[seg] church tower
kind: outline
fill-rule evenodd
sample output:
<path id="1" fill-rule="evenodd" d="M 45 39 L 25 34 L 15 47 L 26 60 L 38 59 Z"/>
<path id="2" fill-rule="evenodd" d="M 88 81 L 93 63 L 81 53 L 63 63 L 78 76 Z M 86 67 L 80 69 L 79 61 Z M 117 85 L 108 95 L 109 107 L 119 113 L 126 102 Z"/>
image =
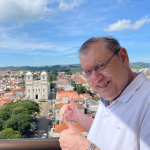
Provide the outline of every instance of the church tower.
<path id="1" fill-rule="evenodd" d="M 33 98 L 32 94 L 33 95 L 32 93 L 33 89 L 33 74 L 30 72 L 29 71 L 26 75 L 26 96 L 28 99 L 32 99 Z"/>

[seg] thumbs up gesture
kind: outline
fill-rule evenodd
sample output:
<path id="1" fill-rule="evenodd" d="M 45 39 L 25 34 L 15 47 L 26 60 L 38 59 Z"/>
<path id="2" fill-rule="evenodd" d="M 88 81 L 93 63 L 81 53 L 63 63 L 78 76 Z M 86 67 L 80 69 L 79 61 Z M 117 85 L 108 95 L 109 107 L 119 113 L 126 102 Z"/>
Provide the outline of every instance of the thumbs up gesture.
<path id="1" fill-rule="evenodd" d="M 77 119 L 79 115 L 79 111 L 76 104 L 75 103 L 73 99 L 73 95 L 70 95 L 69 100 L 70 100 L 70 104 L 63 105 L 62 109 L 61 107 L 60 116 L 60 120 L 63 121 L 64 121 L 64 116 L 67 114 L 69 120 L 76 122 L 77 122 Z"/>
<path id="2" fill-rule="evenodd" d="M 64 121 L 66 124 L 68 128 L 68 129 L 62 131 L 60 135 L 60 140 L 59 138 L 60 145 L 62 149 L 63 150 L 84 150 L 92 143 L 86 139 L 82 134 L 68 119 L 67 114 L 65 114 L 64 117 Z"/>

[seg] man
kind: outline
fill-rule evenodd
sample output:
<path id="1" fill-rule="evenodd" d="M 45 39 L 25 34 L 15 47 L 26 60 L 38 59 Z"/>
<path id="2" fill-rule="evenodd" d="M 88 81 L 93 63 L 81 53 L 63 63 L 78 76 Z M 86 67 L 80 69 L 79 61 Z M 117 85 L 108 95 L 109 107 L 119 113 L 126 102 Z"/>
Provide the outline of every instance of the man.
<path id="1" fill-rule="evenodd" d="M 64 105 L 61 110 L 61 120 L 64 120 L 68 128 L 61 133 L 60 140 L 60 145 L 63 150 L 69 150 L 71 149 L 80 150 L 78 149 L 87 150 L 150 150 L 150 82 L 143 73 L 137 74 L 133 73 L 129 66 L 129 60 L 128 55 L 126 49 L 120 46 L 119 42 L 115 39 L 111 37 L 98 37 L 87 40 L 82 46 L 79 51 L 79 56 L 82 68 L 85 74 L 90 87 L 101 95 L 99 106 L 95 119 L 93 120 L 82 113 L 78 111 L 77 107 L 74 102 L 72 96 L 70 96 L 70 104 Z M 75 128 L 70 122 L 71 119 L 76 122 L 85 129 L 89 133 L 87 139 L 83 137 L 80 131 Z"/>

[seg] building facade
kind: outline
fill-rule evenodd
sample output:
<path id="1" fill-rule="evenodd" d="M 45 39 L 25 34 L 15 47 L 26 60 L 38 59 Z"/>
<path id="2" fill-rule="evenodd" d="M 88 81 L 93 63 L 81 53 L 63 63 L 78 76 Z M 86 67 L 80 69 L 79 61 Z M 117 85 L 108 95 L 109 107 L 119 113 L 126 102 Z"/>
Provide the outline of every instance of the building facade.
<path id="1" fill-rule="evenodd" d="M 30 72 L 29 71 L 26 75 L 26 81 L 25 85 L 26 89 L 26 98 L 29 99 L 33 99 L 33 100 L 37 99 L 44 100 L 49 99 L 50 93 L 50 84 L 47 80 L 47 73 L 45 72 L 43 72 L 42 71 L 40 80 L 34 81 L 33 78 L 33 74 Z"/>

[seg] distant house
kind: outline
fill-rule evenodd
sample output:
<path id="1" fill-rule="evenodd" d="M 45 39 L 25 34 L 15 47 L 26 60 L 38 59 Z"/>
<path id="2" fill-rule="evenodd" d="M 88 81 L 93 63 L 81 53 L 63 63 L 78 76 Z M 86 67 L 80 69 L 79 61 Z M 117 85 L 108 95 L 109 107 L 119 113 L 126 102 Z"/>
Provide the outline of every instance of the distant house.
<path id="1" fill-rule="evenodd" d="M 68 129 L 69 128 L 65 125 L 67 124 L 56 124 L 54 128 L 51 128 L 50 135 L 50 137 L 54 138 L 55 137 L 60 137 L 60 133 L 64 130 Z M 80 130 L 80 132 L 84 135 L 82 136 L 87 136 L 88 133 L 83 129 L 80 125 L 76 124 L 73 123 L 74 126 L 79 130 Z"/>

